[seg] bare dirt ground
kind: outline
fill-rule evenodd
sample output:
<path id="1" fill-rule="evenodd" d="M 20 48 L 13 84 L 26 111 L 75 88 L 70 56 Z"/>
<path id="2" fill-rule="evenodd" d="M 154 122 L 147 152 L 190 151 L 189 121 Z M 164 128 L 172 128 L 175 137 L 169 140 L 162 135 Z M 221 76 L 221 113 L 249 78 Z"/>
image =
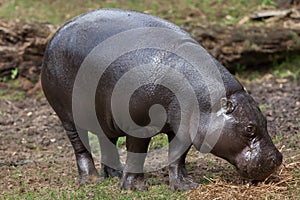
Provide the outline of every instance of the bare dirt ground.
<path id="1" fill-rule="evenodd" d="M 0 197 L 5 193 L 24 193 L 43 190 L 49 188 L 60 191 L 63 190 L 69 191 L 75 189 L 67 183 L 75 181 L 77 174 L 77 168 L 75 162 L 72 148 L 56 115 L 49 105 L 44 97 L 40 95 L 28 96 L 18 100 L 13 100 L 9 98 L 0 98 Z M 285 189 L 283 194 L 289 196 L 294 197 L 289 192 L 289 187 L 299 187 L 299 181 L 300 177 L 289 171 L 292 163 L 292 171 L 299 172 L 300 164 L 300 88 L 299 83 L 288 78 L 280 79 L 268 74 L 261 79 L 248 84 L 247 89 L 261 106 L 263 113 L 267 116 L 269 131 L 276 145 L 283 153 L 286 168 L 282 167 L 289 175 L 289 183 L 294 185 L 289 185 L 282 183 L 283 179 L 279 172 L 273 177 L 272 181 Z M 203 159 L 193 151 L 188 159 L 191 176 L 198 182 L 204 183 L 213 180 L 208 177 L 215 176 L 220 176 L 221 181 L 239 184 L 244 184 L 243 180 L 238 176 L 234 169 L 225 162 L 215 158 L 210 157 Z M 160 171 L 155 175 L 159 177 L 164 181 L 157 184 L 167 184 L 167 170 Z M 208 190 L 201 186 L 199 190 L 195 190 L 187 194 L 192 199 L 200 193 Z M 5 84 L 1 84 L 0 89 L 13 96 L 16 89 L 11 89 Z M 215 186 L 212 185 L 211 192 Z M 216 184 L 214 189 L 218 188 Z M 99 161 L 97 163 L 99 169 Z"/>

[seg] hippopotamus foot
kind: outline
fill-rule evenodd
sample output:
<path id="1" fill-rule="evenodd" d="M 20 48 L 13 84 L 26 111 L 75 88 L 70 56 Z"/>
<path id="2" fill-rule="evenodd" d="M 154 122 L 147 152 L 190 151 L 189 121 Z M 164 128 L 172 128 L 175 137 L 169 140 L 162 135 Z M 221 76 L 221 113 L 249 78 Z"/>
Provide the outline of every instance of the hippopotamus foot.
<path id="1" fill-rule="evenodd" d="M 92 155 L 89 150 L 90 149 L 88 141 L 88 136 L 86 131 L 81 130 L 83 134 L 79 137 L 79 134 L 75 128 L 72 124 L 67 124 L 67 122 L 64 126 L 66 130 L 67 134 L 72 145 L 74 150 L 79 174 L 76 183 L 81 184 L 86 184 L 90 182 L 99 182 L 103 181 L 96 169 L 94 163 L 92 156 Z"/>
<path id="2" fill-rule="evenodd" d="M 145 183 L 144 180 L 143 168 L 149 143 L 151 139 L 152 138 L 139 138 L 133 137 L 128 135 L 127 137 L 126 135 L 126 143 L 127 153 L 126 164 L 123 171 L 123 174 L 120 180 L 119 185 L 121 189 L 132 190 L 147 190 L 148 188 Z"/>
<path id="3" fill-rule="evenodd" d="M 174 163 L 170 165 L 169 172 L 169 183 L 171 190 L 189 190 L 193 188 L 197 188 L 198 186 L 198 184 L 194 182 L 191 178 L 188 178 L 186 168 L 180 164 Z"/>
<path id="4" fill-rule="evenodd" d="M 101 174 L 104 178 L 113 177 L 111 178 L 116 177 L 122 177 L 122 170 L 120 170 L 114 169 L 102 163 Z"/>
<path id="5" fill-rule="evenodd" d="M 130 173 L 124 172 L 122 178 L 120 179 L 119 186 L 121 189 L 130 190 L 139 190 L 143 191 L 144 190 L 148 190 L 148 186 L 145 183 L 144 178 L 144 174 L 142 173 Z"/>
<path id="6" fill-rule="evenodd" d="M 116 145 L 118 138 L 111 138 L 98 134 L 98 139 L 100 144 L 101 152 L 101 174 L 104 178 L 113 177 L 117 177 L 115 176 L 121 177 L 122 175 L 123 168 L 121 163 L 120 162 L 120 157 Z"/>
<path id="7" fill-rule="evenodd" d="M 95 173 L 92 173 L 88 174 L 80 174 L 77 178 L 75 182 L 76 184 L 83 185 L 91 183 L 100 183 L 102 182 L 104 178 L 99 176 L 98 172 L 97 174 Z"/>
<path id="8" fill-rule="evenodd" d="M 178 145 L 176 145 L 176 140 L 175 143 L 171 143 L 173 144 L 169 146 L 169 161 L 173 161 L 169 166 L 169 183 L 171 190 L 190 190 L 190 189 L 198 187 L 198 184 L 194 182 L 191 178 L 188 178 L 188 173 L 185 164 L 185 159 L 188 152 L 191 146 L 187 147 Z M 172 149 L 174 149 L 178 148 L 178 146 L 182 147 L 181 148 L 185 149 L 185 152 L 177 159 L 173 159 L 178 157 L 177 154 L 172 154 L 172 152 L 177 152 Z M 168 134 L 168 138 L 170 145 L 173 138 L 174 140 L 175 135 L 173 132 L 169 132 Z M 177 151 L 180 152 L 182 151 Z"/>
<path id="9" fill-rule="evenodd" d="M 85 184 L 93 182 L 100 182 L 103 180 L 98 173 L 96 168 L 95 168 L 93 160 L 91 154 L 88 152 L 84 152 L 86 153 L 77 153 L 76 156 L 77 164 L 79 175 L 76 181 L 77 184 Z"/>
<path id="10" fill-rule="evenodd" d="M 190 179 L 192 178 L 184 177 L 182 175 L 174 179 L 170 180 L 170 186 L 171 190 L 181 190 L 179 191 L 183 190 L 187 191 L 191 189 L 199 187 L 198 186 L 198 184 L 192 181 L 194 180 Z"/>

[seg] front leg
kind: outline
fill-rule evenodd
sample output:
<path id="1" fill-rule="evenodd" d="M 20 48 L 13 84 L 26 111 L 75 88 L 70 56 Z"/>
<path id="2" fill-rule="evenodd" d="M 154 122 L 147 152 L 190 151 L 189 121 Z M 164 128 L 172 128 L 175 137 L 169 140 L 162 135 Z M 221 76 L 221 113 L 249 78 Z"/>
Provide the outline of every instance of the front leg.
<path id="1" fill-rule="evenodd" d="M 173 132 L 169 133 L 168 132 L 169 148 L 169 159 L 171 163 L 170 162 L 169 169 L 169 182 L 171 190 L 190 190 L 190 189 L 198 187 L 198 184 L 194 182 L 191 178 L 188 178 L 188 175 L 185 164 L 185 159 L 188 152 L 191 146 L 191 145 L 187 146 L 183 145 L 178 138 L 175 138 L 175 134 Z M 170 142 L 174 139 L 177 140 L 170 143 Z M 185 152 L 181 155 L 180 154 L 181 152 Z"/>
<path id="2" fill-rule="evenodd" d="M 123 174 L 120 180 L 119 185 L 121 189 L 132 190 L 147 190 L 147 186 L 145 184 L 144 179 L 144 175 L 143 171 L 144 169 L 144 164 L 147 153 L 148 146 L 151 138 L 138 138 L 130 136 L 127 136 L 126 139 L 127 156 L 126 160 L 126 164 L 124 169 Z"/>

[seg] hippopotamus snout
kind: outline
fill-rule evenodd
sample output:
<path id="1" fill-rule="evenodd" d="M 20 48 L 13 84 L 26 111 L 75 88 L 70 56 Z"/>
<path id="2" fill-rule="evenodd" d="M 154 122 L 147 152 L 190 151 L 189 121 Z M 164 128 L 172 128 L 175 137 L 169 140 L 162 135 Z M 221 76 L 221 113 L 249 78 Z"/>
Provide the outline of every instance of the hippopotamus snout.
<path id="1" fill-rule="evenodd" d="M 241 176 L 250 179 L 258 181 L 262 181 L 264 180 L 274 172 L 282 163 L 283 156 L 282 155 L 276 148 L 273 144 L 269 145 L 268 143 L 267 148 L 262 148 L 258 147 L 259 149 L 252 149 L 250 148 L 245 151 L 242 152 L 241 155 L 237 157 L 235 164 L 237 170 Z M 261 146 L 263 147 L 263 145 L 258 145 L 256 146 Z M 270 149 L 270 146 L 274 146 L 272 147 Z"/>

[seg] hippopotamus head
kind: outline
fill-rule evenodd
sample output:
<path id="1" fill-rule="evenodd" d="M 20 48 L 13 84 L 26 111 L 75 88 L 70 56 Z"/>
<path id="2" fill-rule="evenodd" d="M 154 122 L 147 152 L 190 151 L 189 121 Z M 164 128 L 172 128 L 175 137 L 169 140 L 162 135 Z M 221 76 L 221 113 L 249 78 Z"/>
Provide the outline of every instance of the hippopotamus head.
<path id="1" fill-rule="evenodd" d="M 267 131 L 267 123 L 266 119 L 261 112 L 257 104 L 249 94 L 245 91 L 241 91 L 232 95 L 221 101 L 221 106 L 224 111 L 225 119 L 225 123 L 222 134 L 213 148 L 211 153 L 228 161 L 235 166 L 237 170 L 243 177 L 255 180 L 263 180 L 276 170 L 277 167 L 281 165 L 282 161 L 282 155 L 274 145 Z"/>

